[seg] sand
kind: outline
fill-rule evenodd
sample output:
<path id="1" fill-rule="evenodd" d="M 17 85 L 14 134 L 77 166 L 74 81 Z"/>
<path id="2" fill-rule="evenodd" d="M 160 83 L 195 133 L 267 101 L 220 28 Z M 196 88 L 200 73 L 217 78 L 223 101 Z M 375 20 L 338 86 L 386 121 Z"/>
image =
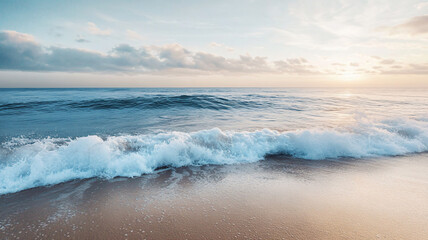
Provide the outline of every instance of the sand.
<path id="1" fill-rule="evenodd" d="M 327 161 L 313 161 L 274 156 L 256 163 L 239 165 L 188 167 L 161 170 L 157 173 L 131 179 L 121 178 L 110 180 L 93 179 L 72 181 L 49 187 L 34 188 L 17 193 L 0 196 L 0 239 L 428 239 L 428 153 L 409 156 L 374 159 L 346 159 Z"/>

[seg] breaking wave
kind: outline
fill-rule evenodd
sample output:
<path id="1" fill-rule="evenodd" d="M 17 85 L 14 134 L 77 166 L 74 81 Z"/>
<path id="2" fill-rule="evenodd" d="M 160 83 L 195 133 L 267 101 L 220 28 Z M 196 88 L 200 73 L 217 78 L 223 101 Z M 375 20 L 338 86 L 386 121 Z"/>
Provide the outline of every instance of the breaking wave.
<path id="1" fill-rule="evenodd" d="M 217 128 L 188 133 L 182 132 L 169 132 L 154 134 L 114 136 L 103 138 L 99 136 L 90 136 L 71 139 L 54 138 L 36 139 L 17 138 L 3 143 L 0 149 L 0 194 L 5 194 L 39 186 L 51 185 L 70 180 L 96 177 L 105 178 L 111 178 L 119 176 L 128 177 L 133 177 L 152 172 L 161 167 L 177 167 L 191 165 L 222 164 L 230 164 L 245 163 L 261 160 L 267 155 L 274 154 L 286 154 L 298 158 L 317 160 L 346 157 L 356 158 L 401 155 L 428 151 L 428 121 L 398 119 L 392 120 L 373 122 L 361 119 L 357 125 L 341 129 L 309 129 L 283 132 L 266 129 L 252 132 L 223 131 Z"/>

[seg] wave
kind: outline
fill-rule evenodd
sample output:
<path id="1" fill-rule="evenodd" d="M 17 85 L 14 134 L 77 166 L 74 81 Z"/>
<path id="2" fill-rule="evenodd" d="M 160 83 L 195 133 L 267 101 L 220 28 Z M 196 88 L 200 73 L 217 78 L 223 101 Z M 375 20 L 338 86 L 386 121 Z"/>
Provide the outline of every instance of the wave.
<path id="1" fill-rule="evenodd" d="M 401 155 L 411 153 L 423 152 L 428 150 L 428 122 L 424 121 L 399 119 L 374 122 L 362 118 L 357 125 L 341 129 L 309 129 L 283 132 L 266 129 L 252 132 L 223 131 L 217 128 L 188 133 L 182 132 L 168 132 L 155 134 L 114 136 L 103 138 L 99 136 L 91 136 L 68 139 L 55 138 L 35 139 L 18 138 L 4 143 L 0 149 L 0 194 L 11 193 L 39 186 L 51 185 L 70 180 L 96 177 L 105 178 L 113 178 L 118 176 L 133 177 L 152 172 L 161 167 L 178 167 L 192 165 L 247 163 L 262 160 L 265 156 L 273 154 L 286 154 L 294 157 L 315 160 L 347 157 L 356 158 Z"/>
<path id="2" fill-rule="evenodd" d="M 0 112 L 4 111 L 23 110 L 47 110 L 51 111 L 52 107 L 58 109 L 70 108 L 73 109 L 95 109 L 97 110 L 137 108 L 142 109 L 158 109 L 184 107 L 217 110 L 223 110 L 237 108 L 256 108 L 267 107 L 271 103 L 250 100 L 238 99 L 230 99 L 222 97 L 218 97 L 211 95 L 178 95 L 174 96 L 164 95 L 156 95 L 152 96 L 147 96 L 123 98 L 111 98 L 95 99 L 76 101 L 40 101 L 16 103 L 12 103 L 0 104 Z"/>
<path id="3" fill-rule="evenodd" d="M 60 102 L 61 101 L 34 101 L 30 102 L 26 102 L 10 103 L 0 104 L 0 112 L 4 111 L 13 110 L 29 109 L 34 108 L 38 108 L 42 106 L 44 107 L 45 106 L 56 104 Z"/>

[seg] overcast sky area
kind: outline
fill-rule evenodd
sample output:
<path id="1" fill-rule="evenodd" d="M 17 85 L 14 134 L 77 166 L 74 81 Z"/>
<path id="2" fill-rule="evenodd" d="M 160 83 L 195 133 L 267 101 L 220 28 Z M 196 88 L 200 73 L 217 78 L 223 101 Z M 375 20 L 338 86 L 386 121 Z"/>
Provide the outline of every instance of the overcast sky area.
<path id="1" fill-rule="evenodd" d="M 357 1 L 339 0 L 313 1 L 309 0 L 253 1 L 108 1 L 23 1 L 1 0 L 0 5 L 0 87 L 204 87 L 208 86 L 225 87 L 344 87 L 428 87 L 428 1 L 402 0 Z"/>

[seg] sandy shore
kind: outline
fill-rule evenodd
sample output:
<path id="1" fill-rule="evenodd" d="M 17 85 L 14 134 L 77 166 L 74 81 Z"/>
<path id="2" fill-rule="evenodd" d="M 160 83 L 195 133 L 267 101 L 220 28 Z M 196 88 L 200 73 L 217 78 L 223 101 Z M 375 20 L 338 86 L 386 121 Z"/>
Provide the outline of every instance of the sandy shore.
<path id="1" fill-rule="evenodd" d="M 0 196 L 0 239 L 210 239 L 428 239 L 428 153 L 411 156 L 365 160 L 315 161 L 296 160 L 284 157 L 271 157 L 267 160 L 243 165 L 189 167 L 167 170 L 133 179 L 117 178 L 109 181 L 96 179 L 69 182 L 54 186 L 32 189 L 17 193 Z"/>

